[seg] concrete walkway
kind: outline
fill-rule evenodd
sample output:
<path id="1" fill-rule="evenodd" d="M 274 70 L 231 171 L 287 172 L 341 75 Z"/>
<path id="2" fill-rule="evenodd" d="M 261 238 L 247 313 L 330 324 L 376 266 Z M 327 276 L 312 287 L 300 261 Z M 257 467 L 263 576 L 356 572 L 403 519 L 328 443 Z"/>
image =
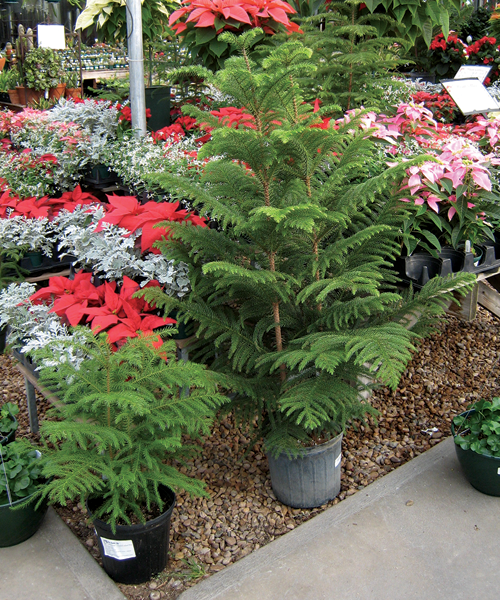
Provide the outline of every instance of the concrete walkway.
<path id="1" fill-rule="evenodd" d="M 450 438 L 361 491 L 275 541 L 183 593 L 179 600 L 500 600 L 500 498 L 486 496 L 473 489 L 465 480 L 456 459 L 453 442 Z M 0 600 L 125 600 L 121 593 L 53 510 L 50 510 L 39 532 L 29 540 L 13 548 L 0 548 Z"/>
<path id="2" fill-rule="evenodd" d="M 432 449 L 275 541 L 183 593 L 179 600 L 468 600 L 500 600 L 500 499 L 480 494 L 465 481 L 455 456 L 453 439 L 449 438 Z"/>
<path id="3" fill-rule="evenodd" d="M 51 507 L 48 512 L 39 531 L 32 537 L 19 545 L 0 549 L 0 600 L 127 600 L 115 585 Z"/>

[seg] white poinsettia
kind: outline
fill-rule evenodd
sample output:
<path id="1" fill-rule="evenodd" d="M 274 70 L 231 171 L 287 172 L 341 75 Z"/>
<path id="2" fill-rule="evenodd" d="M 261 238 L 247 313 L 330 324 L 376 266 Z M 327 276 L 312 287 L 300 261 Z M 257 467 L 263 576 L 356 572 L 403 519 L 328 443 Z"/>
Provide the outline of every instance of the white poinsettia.
<path id="1" fill-rule="evenodd" d="M 85 8 L 79 16 L 75 26 L 75 30 L 82 29 L 82 30 L 97 24 L 97 28 L 102 28 L 112 13 L 115 7 L 126 6 L 126 0 L 87 0 Z M 170 13 L 164 4 L 160 0 L 153 2 L 155 9 L 168 17 Z M 144 4 L 145 0 L 141 0 L 141 4 Z"/>

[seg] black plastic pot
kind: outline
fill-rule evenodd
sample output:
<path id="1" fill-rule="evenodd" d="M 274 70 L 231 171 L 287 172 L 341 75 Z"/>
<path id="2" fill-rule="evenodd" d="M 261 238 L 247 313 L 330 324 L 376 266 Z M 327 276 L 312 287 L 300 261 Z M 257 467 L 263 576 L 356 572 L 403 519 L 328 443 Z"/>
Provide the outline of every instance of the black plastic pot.
<path id="1" fill-rule="evenodd" d="M 82 184 L 89 186 L 94 186 L 98 188 L 109 185 L 115 183 L 119 180 L 118 176 L 105 165 L 99 164 L 91 167 L 82 180 Z"/>
<path id="2" fill-rule="evenodd" d="M 189 319 L 186 323 L 182 322 L 182 323 L 177 322 L 175 326 L 178 330 L 177 334 L 171 336 L 171 339 L 178 340 L 183 340 L 188 338 L 194 335 L 194 321 Z M 177 319 L 177 311 L 172 311 L 168 316 L 173 319 Z"/>
<path id="3" fill-rule="evenodd" d="M 316 447 L 306 448 L 302 456 L 290 459 L 286 454 L 282 453 L 276 458 L 269 454 L 267 455 L 269 466 L 273 491 L 279 501 L 293 508 L 311 508 L 320 506 L 336 497 L 340 491 L 341 459 L 341 446 L 343 434 L 342 433 L 329 441 Z"/>
<path id="4" fill-rule="evenodd" d="M 7 504 L 0 506 L 0 547 L 6 547 L 16 545 L 32 537 L 37 531 L 41 525 L 48 508 L 46 501 L 37 509 L 35 507 L 37 502 L 33 501 L 25 507 L 13 509 L 23 503 L 27 499 L 19 499 L 11 505 Z"/>
<path id="5" fill-rule="evenodd" d="M 151 109 L 151 116 L 148 120 L 147 126 L 149 130 L 156 131 L 170 125 L 170 102 L 171 88 L 167 86 L 153 86 L 145 89 L 145 96 L 146 108 Z"/>
<path id="6" fill-rule="evenodd" d="M 440 253 L 439 252 L 439 256 L 443 261 L 450 261 L 450 267 L 452 273 L 457 273 L 463 270 L 464 266 L 464 261 L 465 257 L 464 253 L 453 248 L 449 247 L 443 247 Z"/>
<path id="7" fill-rule="evenodd" d="M 175 505 L 175 493 L 168 488 L 161 486 L 160 491 L 161 497 L 166 503 L 167 510 L 158 517 L 143 524 L 116 527 L 116 533 L 113 533 L 110 525 L 98 519 L 94 519 L 93 522 L 98 539 L 98 543 L 105 571 L 114 581 L 126 584 L 137 584 L 146 582 L 159 573 L 166 567 L 168 560 L 170 525 L 171 516 Z M 100 498 L 87 500 L 87 507 L 91 516 L 100 504 Z"/>
<path id="8" fill-rule="evenodd" d="M 480 454 L 470 449 L 463 449 L 455 443 L 456 454 L 462 469 L 466 478 L 472 486 L 482 493 L 493 496 L 500 496 L 500 458 L 497 457 Z M 475 413 L 474 408 L 461 414 L 462 417 L 466 417 Z M 452 422 L 452 432 L 454 439 L 457 434 L 453 423 Z"/>
<path id="9" fill-rule="evenodd" d="M 7 331 L 7 326 L 3 326 L 5 327 L 0 328 L 0 354 L 3 354 L 5 350 L 6 345 Z"/>

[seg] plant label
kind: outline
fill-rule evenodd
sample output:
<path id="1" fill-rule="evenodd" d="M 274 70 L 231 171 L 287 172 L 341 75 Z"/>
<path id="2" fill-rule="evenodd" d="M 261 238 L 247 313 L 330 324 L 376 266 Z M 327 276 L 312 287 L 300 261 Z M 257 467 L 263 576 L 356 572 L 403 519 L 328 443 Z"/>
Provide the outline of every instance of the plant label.
<path id="1" fill-rule="evenodd" d="M 341 461 L 341 454 L 340 454 L 336 457 L 335 462 L 335 468 L 337 468 Z"/>
<path id="2" fill-rule="evenodd" d="M 112 540 L 105 538 L 100 537 L 103 547 L 104 553 L 105 555 L 118 560 L 125 560 L 136 557 L 134 546 L 132 540 Z"/>
<path id="3" fill-rule="evenodd" d="M 500 475 L 500 466 L 497 470 L 497 474 Z"/>
<path id="4" fill-rule="evenodd" d="M 486 113 L 492 111 L 497 111 L 500 107 L 496 100 L 492 97 L 482 83 L 475 78 L 465 79 L 443 80 L 440 82 L 455 102 L 460 110 L 465 115 L 469 115 L 479 113 Z"/>
<path id="5" fill-rule="evenodd" d="M 455 75 L 454 79 L 478 78 L 482 84 L 491 71 L 491 67 L 484 65 L 463 65 Z"/>

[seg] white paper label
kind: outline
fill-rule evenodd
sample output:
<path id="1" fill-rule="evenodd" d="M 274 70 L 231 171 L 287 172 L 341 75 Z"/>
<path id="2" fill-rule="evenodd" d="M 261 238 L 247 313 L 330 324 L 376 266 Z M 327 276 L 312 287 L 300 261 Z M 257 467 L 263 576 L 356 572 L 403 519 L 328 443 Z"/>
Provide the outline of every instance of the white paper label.
<path id="1" fill-rule="evenodd" d="M 101 537 L 101 541 L 103 546 L 104 554 L 107 556 L 114 558 L 118 560 L 124 560 L 137 557 L 136 556 L 132 540 L 112 540 Z"/>
<path id="2" fill-rule="evenodd" d="M 337 458 L 335 460 L 335 469 L 340 464 L 341 460 L 341 454 L 339 454 Z"/>
<path id="3" fill-rule="evenodd" d="M 500 475 L 500 466 L 497 470 L 497 474 Z"/>

